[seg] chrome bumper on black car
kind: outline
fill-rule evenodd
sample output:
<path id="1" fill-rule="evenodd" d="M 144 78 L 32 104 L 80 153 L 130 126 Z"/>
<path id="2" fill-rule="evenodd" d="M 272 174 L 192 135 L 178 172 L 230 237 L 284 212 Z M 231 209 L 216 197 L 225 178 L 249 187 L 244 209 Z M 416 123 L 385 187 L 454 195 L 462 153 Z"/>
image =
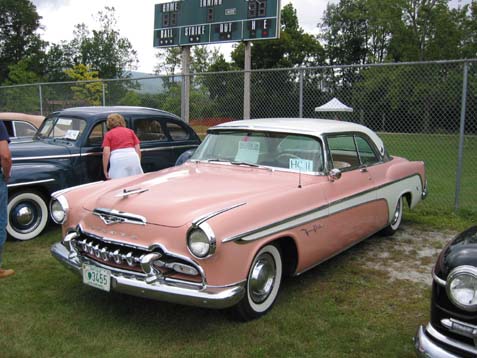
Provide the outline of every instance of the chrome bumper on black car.
<path id="1" fill-rule="evenodd" d="M 414 340 L 416 352 L 418 357 L 429 358 L 461 358 L 463 355 L 468 356 L 477 356 L 477 348 L 448 337 L 438 331 L 429 323 L 426 327 L 422 326 L 419 327 Z"/>
<path id="2" fill-rule="evenodd" d="M 83 264 L 104 268 L 108 269 L 111 273 L 111 290 L 141 297 L 180 304 L 209 308 L 220 309 L 230 307 L 236 304 L 243 298 L 245 291 L 244 282 L 239 283 L 229 286 L 218 286 L 200 285 L 179 280 L 175 280 L 162 277 L 156 280 L 151 280 L 145 273 L 121 270 L 113 267 L 105 266 L 88 258 L 73 254 L 61 243 L 56 243 L 51 248 L 52 255 L 67 267 L 82 276 L 83 272 Z"/>

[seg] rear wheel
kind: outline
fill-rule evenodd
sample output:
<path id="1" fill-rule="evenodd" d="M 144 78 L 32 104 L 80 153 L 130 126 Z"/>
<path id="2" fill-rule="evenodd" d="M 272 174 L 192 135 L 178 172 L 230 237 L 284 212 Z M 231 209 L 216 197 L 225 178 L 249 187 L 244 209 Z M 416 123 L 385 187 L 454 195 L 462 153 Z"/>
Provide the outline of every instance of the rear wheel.
<path id="1" fill-rule="evenodd" d="M 393 235 L 399 228 L 402 221 L 403 211 L 403 197 L 401 196 L 398 201 L 390 224 L 385 228 L 382 231 L 383 234 L 389 236 Z"/>
<path id="2" fill-rule="evenodd" d="M 13 195 L 9 199 L 7 211 L 8 215 L 7 232 L 12 238 L 19 240 L 30 240 L 38 236 L 45 228 L 48 222 L 48 210 L 47 205 L 43 197 L 37 191 L 23 191 Z"/>
<path id="3" fill-rule="evenodd" d="M 274 303 L 278 294 L 281 282 L 283 268 L 281 255 L 279 249 L 273 245 L 266 245 L 258 252 L 253 261 L 248 274 L 246 286 L 246 295 L 242 300 L 235 308 L 235 310 L 241 320 L 248 321 L 260 317 L 270 310 Z"/>

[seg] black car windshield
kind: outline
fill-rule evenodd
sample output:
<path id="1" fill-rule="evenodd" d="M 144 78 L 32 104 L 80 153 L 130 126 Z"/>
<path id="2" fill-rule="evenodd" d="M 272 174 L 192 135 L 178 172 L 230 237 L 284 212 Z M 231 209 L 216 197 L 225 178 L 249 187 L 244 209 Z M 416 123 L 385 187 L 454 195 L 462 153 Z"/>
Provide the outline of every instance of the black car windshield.
<path id="1" fill-rule="evenodd" d="M 55 117 L 51 117 L 46 119 L 41 127 L 37 133 L 36 132 L 35 138 L 46 139 L 44 138 L 57 139 L 61 139 L 75 142 L 81 135 L 83 131 L 86 126 L 86 121 L 82 119 L 75 118 Z"/>
<path id="2" fill-rule="evenodd" d="M 307 173 L 323 172 L 323 154 L 321 142 L 318 138 L 298 134 L 258 131 L 234 130 L 224 130 L 222 131 L 214 131 L 208 134 L 204 141 L 199 147 L 191 158 L 193 160 L 222 163 L 227 162 L 233 164 L 256 166 L 263 166 L 279 168 Z"/>

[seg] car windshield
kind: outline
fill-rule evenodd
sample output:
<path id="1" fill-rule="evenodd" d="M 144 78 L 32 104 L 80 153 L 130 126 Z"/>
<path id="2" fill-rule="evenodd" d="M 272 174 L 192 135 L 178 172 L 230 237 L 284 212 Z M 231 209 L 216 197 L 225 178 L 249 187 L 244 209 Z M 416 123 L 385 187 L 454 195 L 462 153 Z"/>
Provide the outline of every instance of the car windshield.
<path id="1" fill-rule="evenodd" d="M 210 132 L 191 158 L 193 160 L 213 162 L 226 162 L 239 165 L 264 166 L 308 173 L 323 172 L 323 154 L 321 142 L 318 138 L 297 134 L 282 133 L 261 131 L 231 130 L 223 130 Z"/>
<path id="2" fill-rule="evenodd" d="M 35 138 L 45 139 L 45 138 L 66 140 L 75 142 L 81 135 L 83 131 L 86 126 L 86 121 L 81 119 L 75 118 L 52 117 L 46 119 L 43 124 L 39 131 L 36 133 Z"/>

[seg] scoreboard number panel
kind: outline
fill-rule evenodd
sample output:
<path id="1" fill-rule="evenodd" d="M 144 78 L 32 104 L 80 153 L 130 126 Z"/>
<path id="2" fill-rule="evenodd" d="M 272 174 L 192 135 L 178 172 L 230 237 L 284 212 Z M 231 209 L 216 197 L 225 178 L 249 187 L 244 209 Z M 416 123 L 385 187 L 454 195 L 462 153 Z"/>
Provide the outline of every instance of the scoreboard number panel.
<path id="1" fill-rule="evenodd" d="M 179 0 L 155 5 L 154 30 L 154 47 L 164 47 L 219 43 L 271 39 L 279 38 L 280 12 L 280 0 Z"/>

